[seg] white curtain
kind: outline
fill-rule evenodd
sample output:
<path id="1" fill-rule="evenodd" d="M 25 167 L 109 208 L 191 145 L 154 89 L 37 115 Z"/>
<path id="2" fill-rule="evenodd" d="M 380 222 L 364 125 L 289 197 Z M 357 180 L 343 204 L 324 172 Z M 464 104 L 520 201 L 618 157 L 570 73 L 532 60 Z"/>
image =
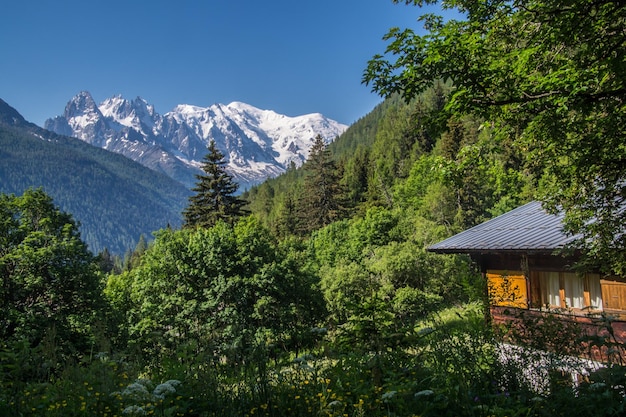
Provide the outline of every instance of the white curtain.
<path id="1" fill-rule="evenodd" d="M 603 310 L 602 299 L 602 293 L 599 274 L 588 274 L 587 276 L 588 280 L 590 297 L 591 305 L 591 309 L 596 310 Z"/>
<path id="2" fill-rule="evenodd" d="M 581 309 L 585 307 L 584 300 L 584 277 L 581 276 L 575 273 L 564 273 L 564 283 L 565 297 L 566 307 L 570 308 L 574 308 Z"/>
<path id="3" fill-rule="evenodd" d="M 555 308 L 561 307 L 560 293 L 559 276 L 559 272 L 541 272 L 542 276 L 544 285 L 544 301 L 548 303 L 550 307 Z"/>

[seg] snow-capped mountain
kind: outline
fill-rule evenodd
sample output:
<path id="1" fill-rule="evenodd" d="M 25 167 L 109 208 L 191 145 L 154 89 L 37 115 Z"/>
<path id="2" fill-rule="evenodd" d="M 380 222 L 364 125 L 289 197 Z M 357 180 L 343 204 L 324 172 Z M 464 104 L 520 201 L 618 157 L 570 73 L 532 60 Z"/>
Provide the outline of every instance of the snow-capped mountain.
<path id="1" fill-rule="evenodd" d="M 141 98 L 128 100 L 119 95 L 105 100 L 97 105 L 88 91 L 83 91 L 70 100 L 63 115 L 45 121 L 44 128 L 60 134 L 76 137 L 96 146 L 122 154 L 155 170 L 163 172 L 189 187 L 194 185 L 210 141 L 214 140 L 218 148 L 225 156 L 228 171 L 232 174 L 242 190 L 285 171 L 293 163 L 298 167 L 306 159 L 315 136 L 319 134 L 329 143 L 346 130 L 347 126 L 327 118 L 318 113 L 290 117 L 267 110 L 262 110 L 241 102 L 234 102 L 227 105 L 220 104 L 204 107 L 182 104 L 162 115 L 158 114 L 152 105 Z"/>

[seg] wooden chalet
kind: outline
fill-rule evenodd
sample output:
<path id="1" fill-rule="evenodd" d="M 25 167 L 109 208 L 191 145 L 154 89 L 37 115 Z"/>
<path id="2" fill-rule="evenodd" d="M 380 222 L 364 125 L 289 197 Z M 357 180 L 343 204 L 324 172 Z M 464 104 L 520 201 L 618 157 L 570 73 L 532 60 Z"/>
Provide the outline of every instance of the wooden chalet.
<path id="1" fill-rule="evenodd" d="M 577 259 L 576 255 L 564 256 L 562 251 L 575 237 L 567 236 L 562 229 L 563 215 L 552 215 L 543 210 L 540 202 L 531 202 L 460 233 L 429 247 L 428 251 L 445 254 L 468 254 L 477 265 L 486 280 L 490 298 L 492 320 L 496 323 L 508 322 L 520 312 L 527 314 L 557 314 L 565 320 L 572 320 L 579 323 L 591 333 L 599 330 L 598 322 L 610 323 L 611 328 L 602 331 L 611 336 L 616 344 L 623 346 L 626 341 L 626 280 L 622 277 L 606 276 L 597 271 L 580 272 L 573 269 Z M 595 355 L 597 359 L 604 359 Z"/>

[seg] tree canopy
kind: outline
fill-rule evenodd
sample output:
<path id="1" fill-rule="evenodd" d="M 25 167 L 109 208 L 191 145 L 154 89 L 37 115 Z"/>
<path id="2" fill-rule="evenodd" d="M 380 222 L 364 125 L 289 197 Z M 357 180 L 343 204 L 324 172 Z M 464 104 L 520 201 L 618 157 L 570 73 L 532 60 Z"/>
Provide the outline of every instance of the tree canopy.
<path id="1" fill-rule="evenodd" d="M 51 198 L 40 189 L 27 189 L 22 196 L 0 194 L 0 307 L 0 338 L 4 341 L 25 341 L 32 347 L 39 346 L 47 336 L 56 337 L 56 341 L 66 352 L 86 349 L 88 327 L 92 322 L 100 294 L 99 279 L 94 258 L 80 238 L 77 225 L 70 214 L 64 213 L 54 206 Z"/>
<path id="2" fill-rule="evenodd" d="M 564 210 L 566 214 L 566 229 L 572 233 L 583 233 L 586 252 L 604 260 L 616 273 L 626 269 L 626 236 L 621 231 L 626 218 L 626 211 L 622 209 L 626 199 L 626 57 L 626 6 L 623 2 L 587 0 L 574 2 L 563 0 L 476 1 L 472 0 L 405 0 L 406 4 L 421 6 L 440 3 L 444 9 L 455 9 L 465 18 L 445 20 L 440 16 L 426 14 L 420 18 L 428 32 L 422 36 L 409 29 L 392 28 L 384 38 L 389 43 L 384 54 L 373 56 L 364 73 L 363 81 L 384 97 L 399 92 L 406 98 L 412 98 L 425 90 L 436 80 L 450 80 L 455 85 L 445 109 L 450 114 L 475 114 L 497 128 L 499 132 L 515 138 L 517 146 L 527 155 L 529 166 L 538 165 L 544 170 L 540 197 L 551 211 Z"/>

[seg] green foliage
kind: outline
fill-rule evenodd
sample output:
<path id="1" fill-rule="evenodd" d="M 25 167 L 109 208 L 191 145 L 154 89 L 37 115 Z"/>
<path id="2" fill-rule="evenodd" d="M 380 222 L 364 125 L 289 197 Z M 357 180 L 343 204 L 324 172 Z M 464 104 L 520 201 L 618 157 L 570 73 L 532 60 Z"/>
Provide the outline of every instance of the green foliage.
<path id="1" fill-rule="evenodd" d="M 366 117 L 356 122 L 346 133 L 328 146 L 326 159 L 338 161 L 341 189 L 337 193 L 353 213 L 363 217 L 370 207 L 381 206 L 417 212 L 422 217 L 446 228 L 450 235 L 515 207 L 535 197 L 537 179 L 541 174 L 541 169 L 523 163 L 523 150 L 513 146 L 512 138 L 485 123 L 478 116 L 454 114 L 450 116 L 444 109 L 452 90 L 449 84 L 436 81 L 424 92 L 409 102 L 404 102 L 399 95 L 392 95 Z M 306 227 L 306 219 L 293 214 L 303 211 L 311 216 L 325 206 L 318 201 L 309 204 L 307 198 L 314 189 L 312 172 L 308 163 L 302 167 L 254 188 L 247 194 L 252 211 L 263 223 L 283 237 L 297 230 L 314 230 Z M 323 193 L 318 191 L 315 195 L 319 201 Z M 376 129 L 369 128 L 376 121 Z"/>
<path id="2" fill-rule="evenodd" d="M 29 346 L 35 347 L 47 344 L 53 347 L 50 355 L 59 355 L 66 359 L 70 355 L 76 355 L 86 351 L 90 342 L 90 327 L 94 322 L 94 316 L 100 301 L 99 276 L 96 269 L 95 260 L 81 240 L 76 224 L 70 215 L 61 211 L 53 203 L 52 199 L 40 189 L 29 189 L 21 196 L 0 194 L 0 277 L 2 284 L 0 290 L 0 337 L 4 342 L 12 343 L 23 340 Z"/>
<path id="3" fill-rule="evenodd" d="M 500 132 L 517 141 L 516 145 L 527 158 L 527 165 L 543 176 L 542 199 L 552 211 L 565 210 L 566 230 L 572 234 L 583 233 L 578 243 L 589 255 L 588 259 L 618 273 L 626 267 L 625 250 L 626 241 L 622 231 L 626 213 L 623 209 L 625 176 L 622 162 L 626 157 L 623 138 L 626 132 L 624 100 L 626 96 L 624 25 L 626 21 L 626 7 L 620 2 L 540 0 L 484 2 L 450 0 L 442 2 L 443 7 L 457 9 L 465 19 L 443 21 L 442 17 L 426 14 L 421 19 L 429 33 L 421 36 L 409 29 L 392 28 L 385 37 L 388 43 L 385 55 L 377 55 L 368 64 L 362 80 L 383 96 L 399 93 L 409 100 L 429 88 L 433 79 L 449 78 L 455 87 L 446 106 L 449 115 L 476 115 L 497 127 Z M 421 6 L 434 1 L 406 1 Z"/>
<path id="4" fill-rule="evenodd" d="M 213 228 L 184 229 L 179 231 L 165 230 L 158 233 L 154 243 L 145 253 L 139 266 L 124 274 L 110 277 L 106 292 L 120 315 L 128 317 L 129 339 L 140 348 L 149 350 L 157 362 L 186 346 L 193 347 L 195 354 L 211 354 L 216 361 L 223 355 L 238 364 L 273 345 L 276 349 L 302 348 L 307 331 L 323 317 L 323 307 L 312 276 L 301 268 L 297 250 L 289 243 L 277 244 L 268 232 L 251 217 L 231 226 L 219 221 Z"/>
<path id="5" fill-rule="evenodd" d="M 425 252 L 425 246 L 439 238 L 435 226 L 419 216 L 409 215 L 409 211 L 372 208 L 363 217 L 334 223 L 314 233 L 309 242 L 313 262 L 319 270 L 321 285 L 329 312 L 332 326 L 331 335 L 337 336 L 338 346 L 379 351 L 381 346 L 409 346 L 416 337 L 416 323 L 436 311 L 445 302 L 454 302 L 467 299 L 469 295 L 476 298 L 480 292 L 480 284 L 466 260 L 458 257 L 444 257 Z"/>
<path id="6" fill-rule="evenodd" d="M 189 197 L 189 204 L 183 212 L 184 222 L 184 227 L 212 227 L 219 221 L 234 223 L 238 218 L 247 214 L 247 210 L 242 207 L 247 203 L 235 195 L 238 185 L 226 170 L 224 156 L 217 148 L 213 139 L 208 146 L 208 154 L 204 156 L 202 168 L 204 175 L 197 175 L 198 182 L 192 190 L 195 194 Z"/>

